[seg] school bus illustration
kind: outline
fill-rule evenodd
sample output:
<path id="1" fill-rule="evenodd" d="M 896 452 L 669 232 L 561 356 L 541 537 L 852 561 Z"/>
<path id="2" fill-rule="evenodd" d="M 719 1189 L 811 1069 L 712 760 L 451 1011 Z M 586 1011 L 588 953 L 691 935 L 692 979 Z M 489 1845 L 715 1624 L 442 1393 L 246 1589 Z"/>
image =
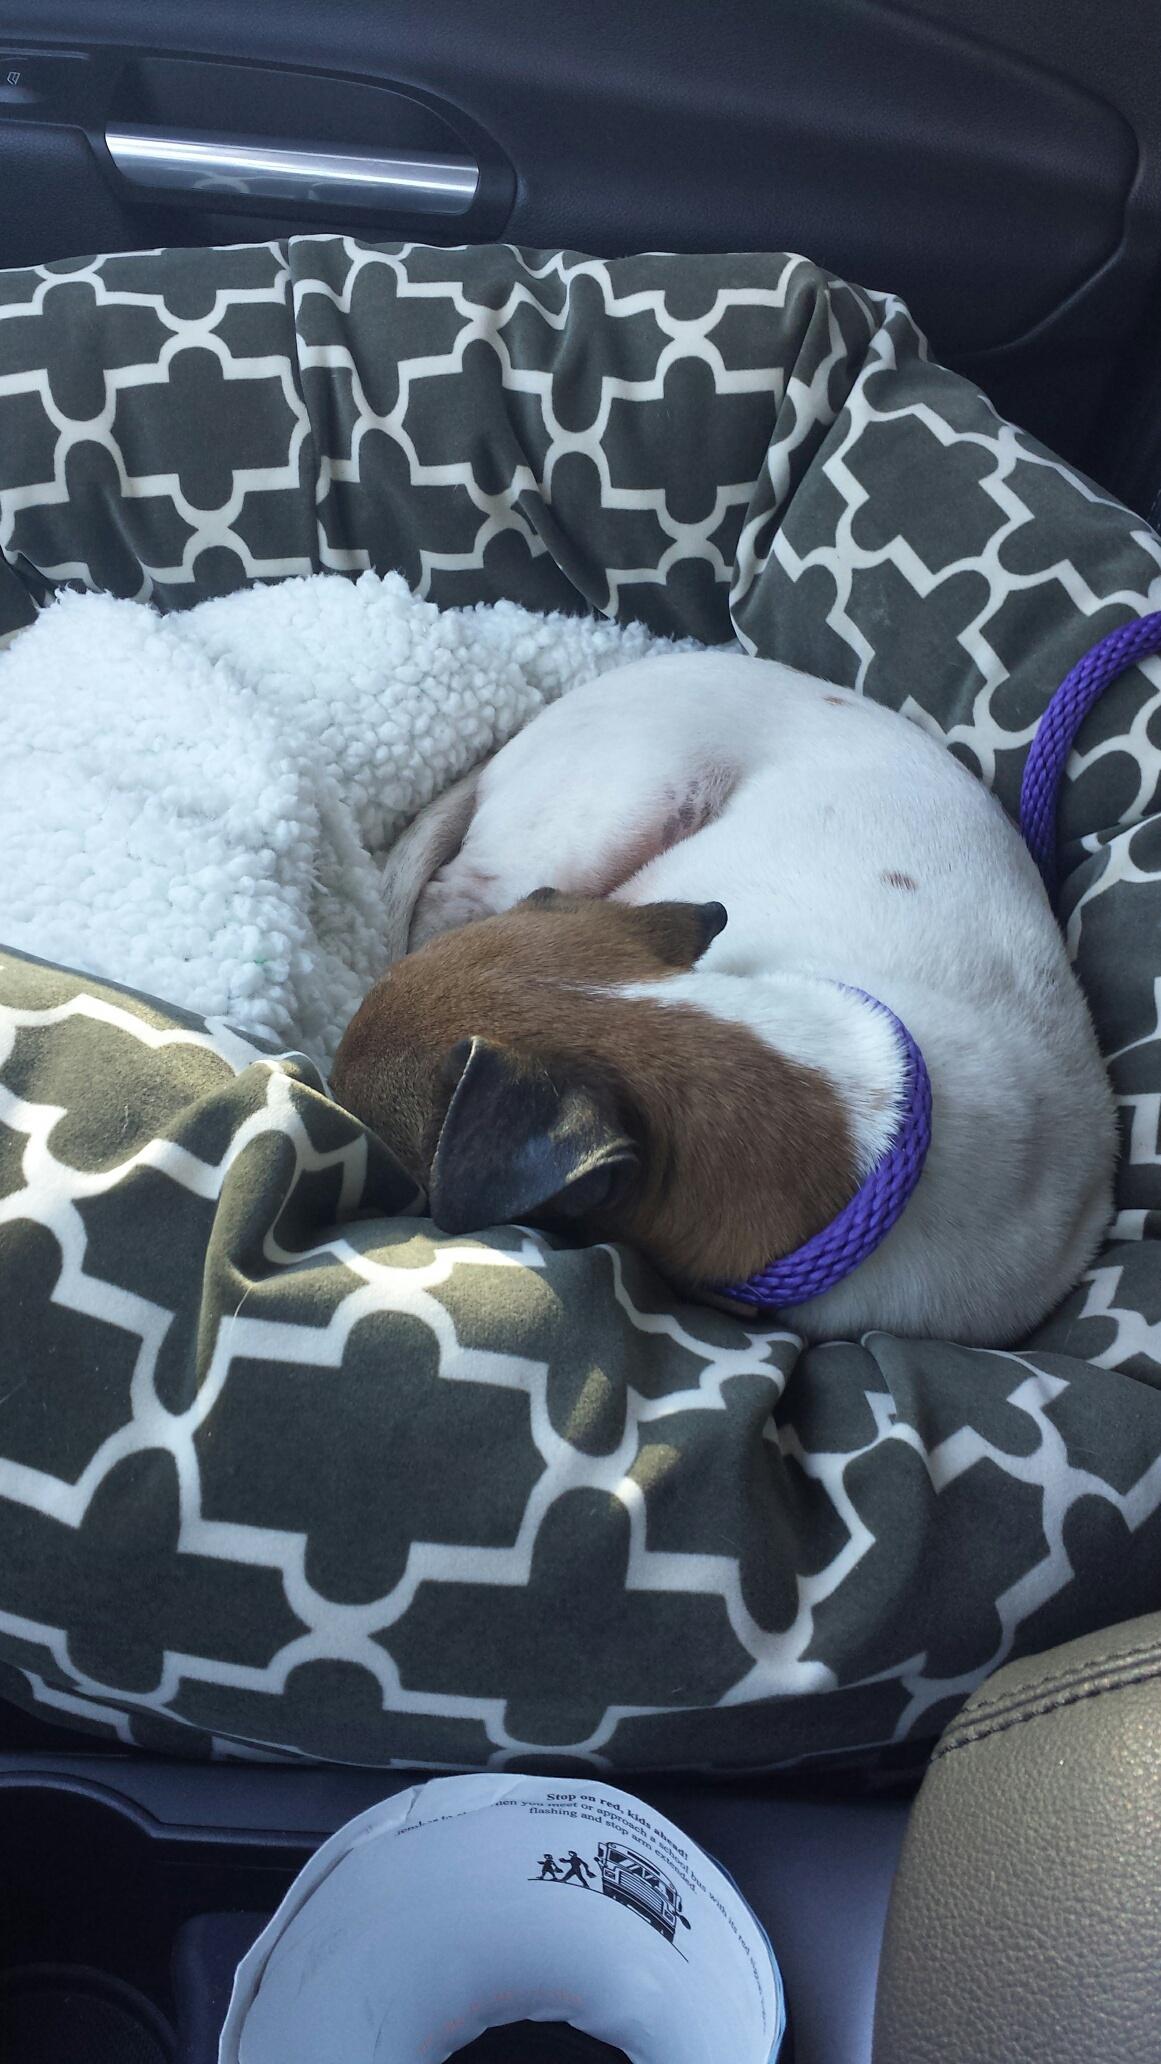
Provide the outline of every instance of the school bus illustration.
<path id="1" fill-rule="evenodd" d="M 670 1879 L 651 1861 L 621 1844 L 609 1841 L 598 1845 L 596 1857 L 604 1895 L 636 1911 L 672 1943 L 678 1923 L 687 1928 L 691 1925 L 683 1913 L 680 1896 Z"/>

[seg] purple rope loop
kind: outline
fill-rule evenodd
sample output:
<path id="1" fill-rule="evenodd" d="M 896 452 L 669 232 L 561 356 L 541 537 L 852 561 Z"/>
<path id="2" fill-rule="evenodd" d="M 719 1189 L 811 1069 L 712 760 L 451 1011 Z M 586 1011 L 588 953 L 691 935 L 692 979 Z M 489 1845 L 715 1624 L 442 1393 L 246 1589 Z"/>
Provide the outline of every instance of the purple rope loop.
<path id="1" fill-rule="evenodd" d="M 893 1023 L 903 1053 L 905 1068 L 903 1104 L 894 1140 L 851 1200 L 828 1226 L 788 1255 L 767 1265 L 742 1284 L 716 1286 L 718 1293 L 739 1303 L 778 1309 L 801 1304 L 833 1288 L 874 1252 L 899 1219 L 919 1180 L 931 1139 L 931 1086 L 921 1052 L 905 1026 L 880 1000 L 852 990 Z M 1069 752 L 1086 717 L 1109 683 L 1144 657 L 1161 651 L 1161 611 L 1132 620 L 1104 637 L 1076 663 L 1052 696 L 1038 724 L 1025 766 L 1020 797 L 1020 828 L 1052 900 L 1057 886 L 1056 821 L 1060 786 Z"/>
<path id="2" fill-rule="evenodd" d="M 718 1287 L 718 1294 L 740 1302 L 778 1309 L 802 1303 L 835 1286 L 875 1250 L 900 1217 L 920 1177 L 931 1139 L 931 1086 L 923 1056 L 907 1028 L 884 1003 L 860 990 L 849 989 L 892 1023 L 902 1049 L 905 1071 L 901 1111 L 893 1142 L 871 1170 L 852 1199 L 830 1224 L 788 1255 L 767 1265 L 744 1283 Z"/>
<path id="3" fill-rule="evenodd" d="M 1084 719 L 1109 683 L 1141 659 L 1161 650 L 1161 611 L 1135 619 L 1105 636 L 1077 662 L 1054 693 L 1039 722 L 1025 765 L 1020 798 L 1020 827 L 1052 901 L 1057 884 L 1056 821 L 1060 786 L 1067 758 Z"/>

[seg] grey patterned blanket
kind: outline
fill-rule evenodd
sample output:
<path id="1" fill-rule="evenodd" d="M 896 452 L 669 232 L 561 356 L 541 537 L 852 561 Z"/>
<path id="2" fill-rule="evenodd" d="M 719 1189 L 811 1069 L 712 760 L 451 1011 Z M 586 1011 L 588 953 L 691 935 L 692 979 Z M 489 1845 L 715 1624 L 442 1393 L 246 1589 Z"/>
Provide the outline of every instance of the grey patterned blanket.
<path id="1" fill-rule="evenodd" d="M 483 1241 L 436 1238 L 380 1146 L 328 1100 L 310 1069 L 163 1005 L 9 951 L 0 964 L 0 1693 L 69 1721 L 161 1746 L 449 1766 L 579 1760 L 604 1767 L 737 1769 L 918 1752 L 996 1662 L 1161 1603 L 1161 1019 L 1161 668 L 1149 661 L 1111 687 L 1071 756 L 1060 822 L 1061 912 L 1125 1117 L 1117 1217 L 1091 1275 L 1036 1336 L 1004 1353 L 881 1336 L 804 1351 L 794 1335 L 677 1304 L 635 1255 L 502 1231 Z M 154 601 L 167 611 L 289 573 L 393 571 L 441 607 L 497 600 L 636 621 L 663 635 L 727 639 L 855 687 L 931 725 L 1013 809 L 1035 720 L 1067 667 L 1106 630 L 1156 605 L 1161 544 L 1146 526 L 995 415 L 974 388 L 930 363 L 905 309 L 785 256 L 590 260 L 574 254 L 380 247 L 323 237 L 240 249 L 135 254 L 0 276 L 0 628 L 15 629 L 63 582 Z"/>

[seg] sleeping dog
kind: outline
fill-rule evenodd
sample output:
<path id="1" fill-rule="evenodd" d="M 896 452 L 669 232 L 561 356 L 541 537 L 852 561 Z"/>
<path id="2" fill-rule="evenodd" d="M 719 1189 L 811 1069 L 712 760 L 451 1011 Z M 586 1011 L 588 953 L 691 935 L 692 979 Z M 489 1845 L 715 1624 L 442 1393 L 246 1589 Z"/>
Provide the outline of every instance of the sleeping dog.
<path id="1" fill-rule="evenodd" d="M 415 821 L 390 854 L 384 881 L 398 956 L 347 1027 L 332 1077 L 335 1096 L 381 1136 L 427 1194 L 435 1224 L 456 1234 L 514 1220 L 637 1245 L 687 1294 L 709 1297 L 800 1248 L 840 1213 L 897 1136 L 905 1085 L 904 1026 L 927 1062 L 933 1105 L 931 1147 L 913 1196 L 878 1248 L 841 1280 L 785 1314 L 805 1337 L 856 1337 L 871 1328 L 985 1344 L 1016 1342 L 1078 1281 L 1110 1217 L 1114 1134 L 1111 1094 L 1088 1014 L 1034 863 L 1000 805 L 938 742 L 900 715 L 779 664 L 730 653 L 650 658 L 571 691 Z"/>

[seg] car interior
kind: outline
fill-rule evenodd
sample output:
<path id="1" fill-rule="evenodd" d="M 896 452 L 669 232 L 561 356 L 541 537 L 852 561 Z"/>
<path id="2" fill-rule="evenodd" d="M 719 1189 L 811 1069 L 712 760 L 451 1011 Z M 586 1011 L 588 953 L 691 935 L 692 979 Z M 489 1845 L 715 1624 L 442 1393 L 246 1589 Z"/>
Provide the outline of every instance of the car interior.
<path id="1" fill-rule="evenodd" d="M 905 300 L 937 360 L 981 387 L 999 410 L 1148 523 L 1161 521 L 1161 67 L 1156 10 L 1145 0 L 714 0 L 324 0 L 199 0 L 0 0 L 0 268 L 28 267 L 93 253 L 244 244 L 322 232 L 450 246 L 502 243 L 615 257 L 637 252 L 800 252 L 839 277 Z M 768 1931 L 785 1978 L 793 2064 L 1061 2064 L 1064 2059 L 1161 2057 L 1161 1616 L 1013 1663 L 962 1712 L 929 1768 L 903 1753 L 868 1772 L 820 1765 L 755 1774 L 643 1776 L 635 1789 L 728 1869 Z M 0 2052 L 8 2064 L 212 2064 L 236 1965 L 318 1845 L 354 1815 L 426 1773 L 262 1761 L 193 1763 L 46 1723 L 0 1701 Z M 516 2064 L 623 2054 L 565 2025 L 500 2027 L 451 2055 Z M 993 1728 L 1001 1707 L 1005 1726 L 984 1775 L 957 1751 Z"/>

